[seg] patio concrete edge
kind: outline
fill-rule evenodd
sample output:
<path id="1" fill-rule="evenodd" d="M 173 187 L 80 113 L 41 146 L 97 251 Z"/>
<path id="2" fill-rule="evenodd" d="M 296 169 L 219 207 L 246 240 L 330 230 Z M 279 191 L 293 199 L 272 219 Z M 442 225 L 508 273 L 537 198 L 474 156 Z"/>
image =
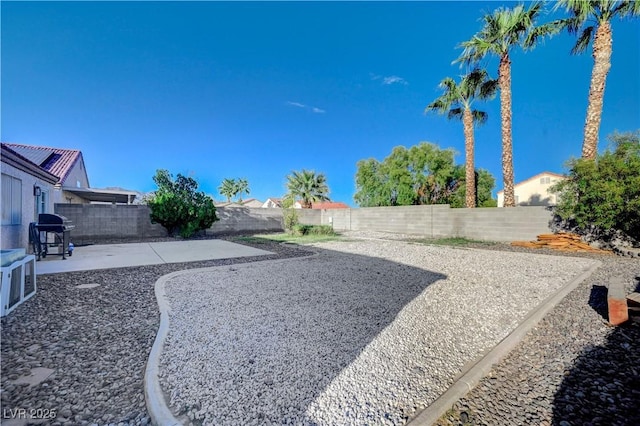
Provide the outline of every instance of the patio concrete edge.
<path id="1" fill-rule="evenodd" d="M 526 335 L 533 328 L 572 291 L 602 265 L 602 261 L 594 260 L 593 265 L 545 299 L 538 307 L 525 316 L 518 326 L 485 355 L 481 358 L 466 371 L 462 372 L 458 379 L 438 398 L 414 417 L 408 421 L 407 426 L 431 426 L 461 398 L 469 392 L 490 372 L 491 368 L 509 353 Z"/>
<path id="2" fill-rule="evenodd" d="M 160 321 L 159 328 L 147 361 L 143 382 L 146 407 L 151 419 L 152 424 L 160 426 L 179 426 L 184 423 L 175 417 L 168 405 L 159 381 L 160 359 L 169 330 L 171 308 L 166 296 L 165 287 L 166 282 L 178 276 L 214 270 L 219 268 L 238 267 L 243 267 L 269 262 L 280 263 L 292 260 L 308 258 L 318 256 L 318 252 L 312 248 L 313 253 L 309 255 L 282 259 L 266 260 L 228 265 L 215 266 L 177 271 L 161 276 L 156 282 L 154 286 L 156 299 L 160 313 Z"/>

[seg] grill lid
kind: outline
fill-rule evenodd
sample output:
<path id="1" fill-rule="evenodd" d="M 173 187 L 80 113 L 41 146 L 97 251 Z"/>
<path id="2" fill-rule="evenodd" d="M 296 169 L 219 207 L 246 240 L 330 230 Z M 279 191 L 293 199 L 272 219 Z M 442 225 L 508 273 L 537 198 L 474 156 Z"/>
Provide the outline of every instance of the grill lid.
<path id="1" fill-rule="evenodd" d="M 71 224 L 71 221 L 65 217 L 60 215 L 44 213 L 40 213 L 38 217 L 38 224 L 56 224 L 60 225 Z"/>

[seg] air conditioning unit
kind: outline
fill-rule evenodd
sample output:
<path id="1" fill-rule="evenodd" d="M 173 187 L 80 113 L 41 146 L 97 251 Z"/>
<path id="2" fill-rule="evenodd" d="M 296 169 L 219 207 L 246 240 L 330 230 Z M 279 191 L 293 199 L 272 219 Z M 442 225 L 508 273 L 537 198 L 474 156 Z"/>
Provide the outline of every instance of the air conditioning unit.
<path id="1" fill-rule="evenodd" d="M 25 255 L 25 249 L 12 249 L 8 250 L 1 250 L 0 286 L 0 316 L 4 317 L 36 293 L 36 284 L 35 255 Z"/>

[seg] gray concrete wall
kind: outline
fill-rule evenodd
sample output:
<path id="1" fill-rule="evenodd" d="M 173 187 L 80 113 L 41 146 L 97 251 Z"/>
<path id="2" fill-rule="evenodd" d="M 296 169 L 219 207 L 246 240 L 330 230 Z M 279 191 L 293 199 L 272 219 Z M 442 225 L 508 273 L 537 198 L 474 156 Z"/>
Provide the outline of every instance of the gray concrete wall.
<path id="1" fill-rule="evenodd" d="M 147 205 L 82 204 L 55 204 L 55 213 L 66 217 L 72 221 L 75 226 L 71 234 L 73 242 L 77 244 L 94 243 L 114 239 L 132 239 L 162 237 L 167 236 L 166 230 L 160 224 L 152 224 L 150 220 L 150 211 Z M 282 232 L 282 209 L 271 209 L 235 207 L 220 207 L 216 209 L 219 219 L 206 233 L 216 235 L 253 232 Z M 313 220 L 313 214 L 304 215 L 312 221 L 320 224 L 320 212 L 317 211 L 317 220 Z"/>
<path id="2" fill-rule="evenodd" d="M 412 206 L 316 210 L 296 209 L 301 223 L 311 225 L 332 224 L 336 231 L 366 230 L 418 235 L 431 238 L 448 237 L 461 237 L 490 241 L 534 240 L 538 234 L 550 232 L 549 223 L 553 214 L 544 206 L 501 208 L 453 209 L 446 205 L 430 205 L 426 206 Z M 147 205 L 119 205 L 55 204 L 55 212 L 72 220 L 76 227 L 72 232 L 72 239 L 76 244 L 112 239 L 134 239 L 166 236 L 166 231 L 158 224 L 151 224 Z M 221 207 L 216 210 L 219 218 L 206 233 L 214 235 L 258 232 L 282 232 L 282 210 L 239 207 Z"/>
<path id="3" fill-rule="evenodd" d="M 538 234 L 551 232 L 549 225 L 553 213 L 543 206 L 533 206 L 510 208 L 453 209 L 446 205 L 429 205 L 425 206 L 408 206 L 347 209 L 329 209 L 321 211 L 321 224 L 333 224 L 336 231 L 366 230 L 418 235 L 431 238 L 448 237 L 462 237 L 481 240 L 496 241 L 534 240 Z M 304 223 L 312 223 L 300 220 Z"/>
<path id="4" fill-rule="evenodd" d="M 152 224 L 149 217 L 149 208 L 145 205 L 84 204 L 55 204 L 55 213 L 64 216 L 73 222 L 74 228 L 71 232 L 71 239 L 75 244 L 92 243 L 110 239 L 130 239 L 160 237 L 167 236 L 166 230 L 160 224 Z"/>
<path id="5" fill-rule="evenodd" d="M 216 234 L 227 234 L 253 232 L 283 232 L 282 210 L 278 209 L 237 207 L 217 207 L 217 214 L 220 220 L 214 223 L 212 227 L 206 232 Z"/>

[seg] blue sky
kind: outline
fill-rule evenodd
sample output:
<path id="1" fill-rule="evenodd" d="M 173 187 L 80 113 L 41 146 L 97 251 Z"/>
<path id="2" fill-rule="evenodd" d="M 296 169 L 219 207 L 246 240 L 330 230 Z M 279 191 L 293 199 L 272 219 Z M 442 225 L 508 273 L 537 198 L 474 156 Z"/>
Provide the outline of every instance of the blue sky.
<path id="1" fill-rule="evenodd" d="M 228 2 L 66 2 L 1 2 L 2 141 L 82 150 L 92 187 L 118 186 L 145 192 L 155 189 L 152 177 L 158 168 L 195 177 L 204 191 L 222 200 L 216 190 L 223 178 L 248 178 L 252 196 L 262 200 L 283 195 L 286 174 L 304 168 L 326 173 L 332 199 L 354 205 L 356 162 L 368 158 L 384 159 L 397 145 L 411 146 L 426 141 L 457 150 L 456 162 L 463 163 L 464 143 L 461 123 L 434 114 L 424 115 L 424 107 L 441 93 L 436 85 L 446 76 L 458 77 L 464 71 L 451 63 L 462 51 L 455 47 L 481 29 L 480 16 L 510 2 Z M 580 154 L 592 61 L 590 51 L 577 57 L 569 54 L 574 38 L 563 33 L 527 53 L 516 51 L 512 56 L 513 128 L 515 182 L 543 171 L 563 172 L 566 159 Z M 615 130 L 626 131 L 640 129 L 640 20 L 613 22 L 613 58 L 606 89 L 600 148 L 606 147 L 606 136 Z M 489 123 L 476 129 L 476 167 L 488 169 L 498 180 L 494 193 L 502 188 L 499 100 L 477 105 L 489 113 Z M 496 61 L 487 61 L 488 70 L 496 77 Z M 544 16 L 543 22 L 560 14 Z"/>

